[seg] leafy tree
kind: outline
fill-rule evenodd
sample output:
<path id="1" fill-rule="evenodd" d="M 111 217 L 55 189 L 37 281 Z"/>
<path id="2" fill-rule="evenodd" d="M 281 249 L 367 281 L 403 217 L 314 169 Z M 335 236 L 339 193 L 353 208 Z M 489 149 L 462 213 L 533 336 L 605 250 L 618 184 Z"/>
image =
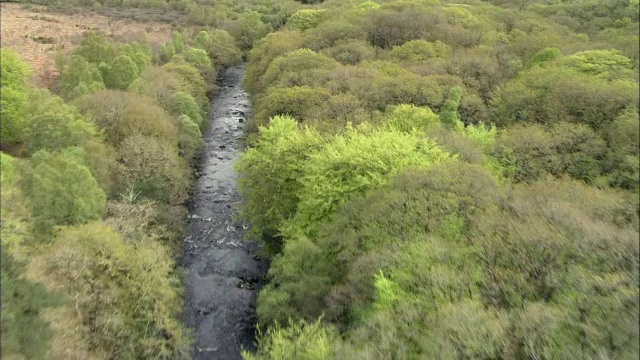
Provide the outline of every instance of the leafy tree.
<path id="1" fill-rule="evenodd" d="M 181 204 L 187 199 L 187 190 L 190 184 L 186 164 L 178 155 L 178 150 L 173 146 L 165 143 L 155 138 L 134 133 L 123 139 L 119 146 L 117 154 L 118 159 L 122 166 L 123 193 L 128 194 L 134 199 L 138 197 L 151 199 L 170 204 Z"/>
<path id="2" fill-rule="evenodd" d="M 121 49 L 123 53 L 131 58 L 136 64 L 139 73 L 141 73 L 145 68 L 151 64 L 151 50 L 149 46 L 144 44 L 135 43 L 127 43 L 122 45 Z"/>
<path id="3" fill-rule="evenodd" d="M 292 118 L 276 116 L 271 121 L 268 127 L 260 127 L 260 136 L 253 147 L 247 150 L 241 157 L 236 166 L 241 176 L 239 183 L 240 190 L 245 194 L 245 200 L 243 204 L 242 213 L 245 218 L 251 221 L 253 232 L 266 238 L 277 235 L 279 228 L 284 221 L 295 214 L 301 185 L 298 180 L 302 174 L 302 169 L 308 152 L 318 149 L 324 141 L 314 130 L 300 131 L 296 122 Z M 276 249 L 275 245 L 271 243 L 272 250 Z"/>
<path id="4" fill-rule="evenodd" d="M 205 50 L 213 62 L 215 66 L 226 67 L 238 63 L 241 59 L 241 53 L 236 44 L 236 40 L 226 31 L 221 29 L 215 29 L 207 31 L 202 31 L 195 36 L 192 46 Z"/>
<path id="5" fill-rule="evenodd" d="M 139 76 L 139 70 L 137 64 L 127 55 L 118 55 L 109 65 L 105 66 L 101 64 L 100 68 L 106 87 L 113 89 L 121 89 L 123 90 L 129 87 L 134 80 Z"/>
<path id="6" fill-rule="evenodd" d="M 409 133 L 416 131 L 424 131 L 432 124 L 439 123 L 439 117 L 428 107 L 421 108 L 406 104 L 401 104 L 390 108 L 387 112 L 388 123 L 391 128 L 401 131 Z"/>
<path id="7" fill-rule="evenodd" d="M 232 34 L 236 40 L 240 49 L 243 50 L 248 50 L 253 46 L 254 42 L 265 36 L 271 30 L 269 25 L 264 23 L 261 18 L 261 14 L 255 11 L 251 10 L 242 13 L 238 19 L 237 29 Z"/>
<path id="8" fill-rule="evenodd" d="M 3 245 L 1 269 L 1 278 L 2 284 L 0 297 L 2 301 L 1 329 L 2 333 L 1 343 L 3 356 L 10 358 L 43 358 L 47 356 L 50 340 L 52 336 L 52 331 L 41 315 L 44 310 L 58 304 L 58 299 L 52 297 L 43 285 L 23 278 L 23 264 L 12 257 L 11 253 L 5 248 L 3 240 Z"/>
<path id="9" fill-rule="evenodd" d="M 455 88 L 450 89 L 447 99 L 445 102 L 443 107 L 440 112 L 440 121 L 444 124 L 451 127 L 459 130 L 463 130 L 464 125 L 461 121 L 458 113 L 458 109 L 461 101 L 462 95 L 462 89 L 458 87 L 453 87 Z"/>
<path id="10" fill-rule="evenodd" d="M 293 14 L 288 20 L 287 24 L 302 31 L 312 28 L 317 27 L 323 19 L 323 18 L 327 10 L 321 9 L 302 9 Z"/>
<path id="11" fill-rule="evenodd" d="M 450 51 L 447 45 L 439 41 L 432 43 L 422 40 L 414 40 L 405 43 L 400 46 L 393 47 L 389 53 L 390 58 L 400 61 L 424 61 L 433 58 L 444 58 L 448 57 Z"/>
<path id="12" fill-rule="evenodd" d="M 276 87 L 272 88 L 258 100 L 256 107 L 257 112 L 251 123 L 252 128 L 267 124 L 270 117 L 278 115 L 288 115 L 294 117 L 299 121 L 303 122 L 313 117 L 317 110 L 325 104 L 331 97 L 330 93 L 324 89 L 305 86 L 284 88 Z"/>
<path id="13" fill-rule="evenodd" d="M 180 56 L 175 56 L 170 63 L 164 65 L 162 68 L 168 72 L 175 75 L 180 82 L 182 90 L 194 97 L 200 107 L 204 110 L 210 105 L 207 96 L 207 86 L 198 69 L 188 63 Z"/>
<path id="14" fill-rule="evenodd" d="M 130 100 L 125 108 L 122 110 L 121 117 L 119 118 L 113 133 L 119 141 L 128 136 L 138 134 L 155 137 L 164 142 L 171 145 L 177 144 L 177 125 L 167 112 L 161 108 L 151 99 L 143 97 L 138 97 Z"/>
<path id="15" fill-rule="evenodd" d="M 103 77 L 97 65 L 89 62 L 83 57 L 75 54 L 71 59 L 69 64 L 63 71 L 61 77 L 61 95 L 68 99 L 72 99 L 104 89 L 105 85 Z"/>
<path id="16" fill-rule="evenodd" d="M 35 276 L 45 282 L 48 288 L 62 292 L 72 299 L 72 303 L 56 311 L 60 314 L 72 309 L 68 317 L 53 325 L 56 331 L 51 348 L 56 356 L 63 356 L 73 349 L 64 348 L 65 342 L 64 334 L 74 333 L 78 336 L 85 351 L 105 354 L 102 356 L 119 357 L 187 358 L 188 341 L 185 330 L 174 316 L 181 308 L 180 296 L 173 282 L 172 268 L 173 264 L 165 248 L 149 237 L 139 244 L 126 244 L 117 232 L 100 222 L 94 222 L 84 225 L 62 228 L 53 243 L 35 257 L 30 270 Z"/>
<path id="17" fill-rule="evenodd" d="M 74 54 L 82 57 L 90 63 L 97 65 L 101 63 L 111 63 L 120 53 L 116 44 L 110 39 L 106 35 L 95 32 L 89 32 L 83 39 L 76 49 L 74 49 Z"/>
<path id="18" fill-rule="evenodd" d="M 28 120 L 25 125 L 24 133 L 27 139 L 27 153 L 32 154 L 42 149 L 50 151 L 56 151 L 73 146 L 82 146 L 96 136 L 97 132 L 93 124 L 80 114 L 77 109 L 64 103 L 59 97 L 52 95 L 46 90 L 33 91 L 29 99 L 29 103 L 26 109 Z"/>
<path id="19" fill-rule="evenodd" d="M 308 49 L 295 50 L 273 60 L 266 71 L 262 78 L 261 87 L 263 89 L 270 87 L 312 86 L 319 86 L 331 71 L 339 67 L 339 63 L 332 59 Z"/>
<path id="20" fill-rule="evenodd" d="M 528 121 L 546 124 L 563 120 L 579 122 L 597 129 L 611 123 L 625 108 L 637 105 L 638 101 L 637 95 L 638 89 L 637 85 L 627 81 L 608 81 L 562 67 L 558 68 L 533 68 L 524 72 L 520 77 L 506 84 L 499 92 L 494 100 L 494 114 L 499 125 L 504 125 L 522 121 Z"/>
<path id="21" fill-rule="evenodd" d="M 106 197 L 81 157 L 75 154 L 82 149 L 69 148 L 61 153 L 50 153 L 45 150 L 40 150 L 32 156 L 31 161 L 33 172 L 28 191 L 35 228 L 38 233 L 46 236 L 51 230 L 53 226 L 82 224 L 92 220 L 98 219 L 103 216 L 106 203 Z M 45 236 L 43 240 L 49 241 Z"/>
<path id="22" fill-rule="evenodd" d="M 261 78 L 266 71 L 272 61 L 276 58 L 300 47 L 302 43 L 302 38 L 299 31 L 281 31 L 283 32 L 271 33 L 256 43 L 249 53 L 249 62 L 244 82 L 245 86 L 252 94 L 256 94 L 259 90 L 263 90 L 261 86 Z"/>
<path id="23" fill-rule="evenodd" d="M 368 38 L 372 45 L 384 48 L 390 48 L 401 45 L 409 41 L 419 39 L 426 35 L 430 28 L 446 21 L 441 13 L 430 11 L 426 8 L 416 4 L 405 3 L 392 10 L 381 10 L 368 12 L 362 21 L 366 27 Z"/>
<path id="24" fill-rule="evenodd" d="M 187 47 L 183 54 L 183 56 L 187 63 L 191 64 L 201 72 L 204 76 L 209 77 L 215 74 L 215 70 L 211 61 L 205 50 L 191 47 Z"/>
<path id="25" fill-rule="evenodd" d="M 179 119 L 181 123 L 181 132 L 179 145 L 181 150 L 181 154 L 187 161 L 192 161 L 204 146 L 204 141 L 198 125 L 186 115 L 182 115 Z"/>
<path id="26" fill-rule="evenodd" d="M 341 41 L 337 41 L 334 46 L 322 50 L 322 53 L 333 58 L 344 65 L 354 65 L 366 60 L 372 60 L 375 56 L 375 50 L 373 47 L 363 40 L 345 40 Z"/>
<path id="27" fill-rule="evenodd" d="M 2 120 L 2 128 L 0 141 L 3 149 L 8 146 L 14 145 L 19 143 L 24 139 L 23 130 L 25 119 L 25 110 L 28 100 L 29 89 L 27 83 L 27 78 L 29 74 L 29 70 L 16 53 L 5 48 L 0 53 L 1 57 L 0 94 L 0 113 Z"/>
<path id="28" fill-rule="evenodd" d="M 318 360 L 335 358 L 335 346 L 339 343 L 339 339 L 334 329 L 324 326 L 319 320 L 312 323 L 291 323 L 286 327 L 282 327 L 277 325 L 269 329 L 268 333 L 262 334 L 258 341 L 259 351 L 255 354 L 247 352 L 243 352 L 243 358 L 249 360 L 270 360 L 283 359 Z"/>

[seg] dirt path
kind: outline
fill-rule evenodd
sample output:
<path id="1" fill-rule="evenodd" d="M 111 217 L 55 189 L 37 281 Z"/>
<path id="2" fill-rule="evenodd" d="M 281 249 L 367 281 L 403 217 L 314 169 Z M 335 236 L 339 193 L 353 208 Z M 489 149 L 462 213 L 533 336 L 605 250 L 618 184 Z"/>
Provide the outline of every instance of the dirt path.
<path id="1" fill-rule="evenodd" d="M 186 269 L 186 303 L 185 315 L 187 324 L 194 329 L 196 338 L 192 359 L 240 359 L 241 346 L 252 350 L 255 334 L 255 301 L 258 289 L 262 285 L 259 280 L 267 272 L 267 263 L 254 255 L 258 248 L 258 243 L 242 241 L 244 228 L 242 224 L 234 223 L 233 219 L 241 199 L 236 186 L 236 176 L 232 165 L 242 151 L 246 120 L 251 108 L 248 96 L 242 89 L 244 67 L 235 67 L 227 70 L 223 75 L 223 80 L 218 84 L 221 88 L 213 103 L 213 112 L 210 117 L 211 125 L 204 137 L 206 144 L 191 204 L 188 229 L 185 238 L 185 250 L 183 264 Z"/>

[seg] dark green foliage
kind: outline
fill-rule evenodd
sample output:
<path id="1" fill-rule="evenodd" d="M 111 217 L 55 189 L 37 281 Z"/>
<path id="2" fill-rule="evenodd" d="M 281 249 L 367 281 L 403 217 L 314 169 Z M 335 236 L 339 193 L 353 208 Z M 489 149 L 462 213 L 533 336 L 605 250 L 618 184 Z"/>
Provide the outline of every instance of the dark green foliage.
<path id="1" fill-rule="evenodd" d="M 48 325 L 41 317 L 41 311 L 60 303 L 50 295 L 42 284 L 27 280 L 21 277 L 24 265 L 16 261 L 5 247 L 1 253 L 2 257 L 1 268 L 1 279 L 2 285 L 1 289 L 2 313 L 1 317 L 2 345 L 2 354 L 8 358 L 14 356 L 28 358 L 45 358 L 47 353 L 52 333 Z"/>
<path id="2" fill-rule="evenodd" d="M 116 89 L 126 89 L 138 77 L 139 73 L 137 64 L 127 55 L 119 55 L 109 65 L 103 66 L 103 64 L 99 67 L 102 77 L 107 88 Z"/>

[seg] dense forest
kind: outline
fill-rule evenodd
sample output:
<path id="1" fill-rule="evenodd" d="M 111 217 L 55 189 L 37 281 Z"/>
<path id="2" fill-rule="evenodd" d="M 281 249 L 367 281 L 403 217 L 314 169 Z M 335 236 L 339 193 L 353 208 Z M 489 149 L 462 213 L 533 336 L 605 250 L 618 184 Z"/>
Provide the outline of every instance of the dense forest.
<path id="1" fill-rule="evenodd" d="M 11 48 L 1 48 L 1 122 L 2 356 L 17 359 L 167 359 L 188 358 L 191 335 L 179 319 L 183 300 L 179 260 L 186 208 L 219 70 L 247 60 L 245 87 L 251 94 L 254 108 L 247 149 L 237 164 L 243 196 L 242 219 L 251 224 L 250 236 L 261 239 L 271 263 L 267 284 L 258 295 L 258 352 L 244 352 L 245 359 L 637 359 L 639 355 L 640 163 L 638 0 L 325 0 L 225 0 L 43 0 L 21 2 L 44 5 L 56 11 L 87 10 L 157 17 L 174 25 L 172 41 L 158 46 L 144 41 L 121 42 L 97 31 L 88 32 L 77 46 L 55 55 L 59 76 L 50 89 L 36 88 L 30 80 L 32 71 Z"/>
<path id="2" fill-rule="evenodd" d="M 216 93 L 215 82 L 219 70 L 242 61 L 244 50 L 275 27 L 261 20 L 270 10 L 255 3 L 228 2 L 215 9 L 218 23 L 204 26 L 189 19 L 175 24 L 172 42 L 155 45 L 145 41 L 120 42 L 105 34 L 90 30 L 74 48 L 57 52 L 55 60 L 59 76 L 49 89 L 35 87 L 31 79 L 33 71 L 11 47 L 1 49 L 1 158 L 2 319 L 2 357 L 17 359 L 122 359 L 189 358 L 191 336 L 179 317 L 184 304 L 180 271 L 176 264 L 180 257 L 188 198 L 205 129 L 210 97 Z M 97 11 L 90 2 L 43 1 L 57 11 Z M 142 3 L 102 4 L 136 12 Z"/>

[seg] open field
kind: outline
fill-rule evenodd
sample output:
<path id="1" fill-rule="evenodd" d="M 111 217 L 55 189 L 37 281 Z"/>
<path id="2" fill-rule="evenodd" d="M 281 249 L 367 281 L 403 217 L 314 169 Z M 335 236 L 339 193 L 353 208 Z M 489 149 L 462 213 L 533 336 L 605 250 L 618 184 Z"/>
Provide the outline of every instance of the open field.
<path id="1" fill-rule="evenodd" d="M 1 21 L 0 43 L 2 47 L 14 49 L 19 53 L 23 60 L 30 64 L 34 71 L 34 82 L 40 86 L 50 86 L 57 75 L 54 58 L 57 51 L 71 49 L 80 42 L 85 32 L 96 30 L 116 38 L 130 41 L 144 39 L 153 44 L 169 41 L 171 37 L 171 24 L 151 21 L 143 22 L 121 17 L 111 17 L 89 12 L 79 12 L 75 14 L 67 14 L 52 12 L 43 7 L 35 6 L 26 9 L 20 4 L 0 3 Z"/>

